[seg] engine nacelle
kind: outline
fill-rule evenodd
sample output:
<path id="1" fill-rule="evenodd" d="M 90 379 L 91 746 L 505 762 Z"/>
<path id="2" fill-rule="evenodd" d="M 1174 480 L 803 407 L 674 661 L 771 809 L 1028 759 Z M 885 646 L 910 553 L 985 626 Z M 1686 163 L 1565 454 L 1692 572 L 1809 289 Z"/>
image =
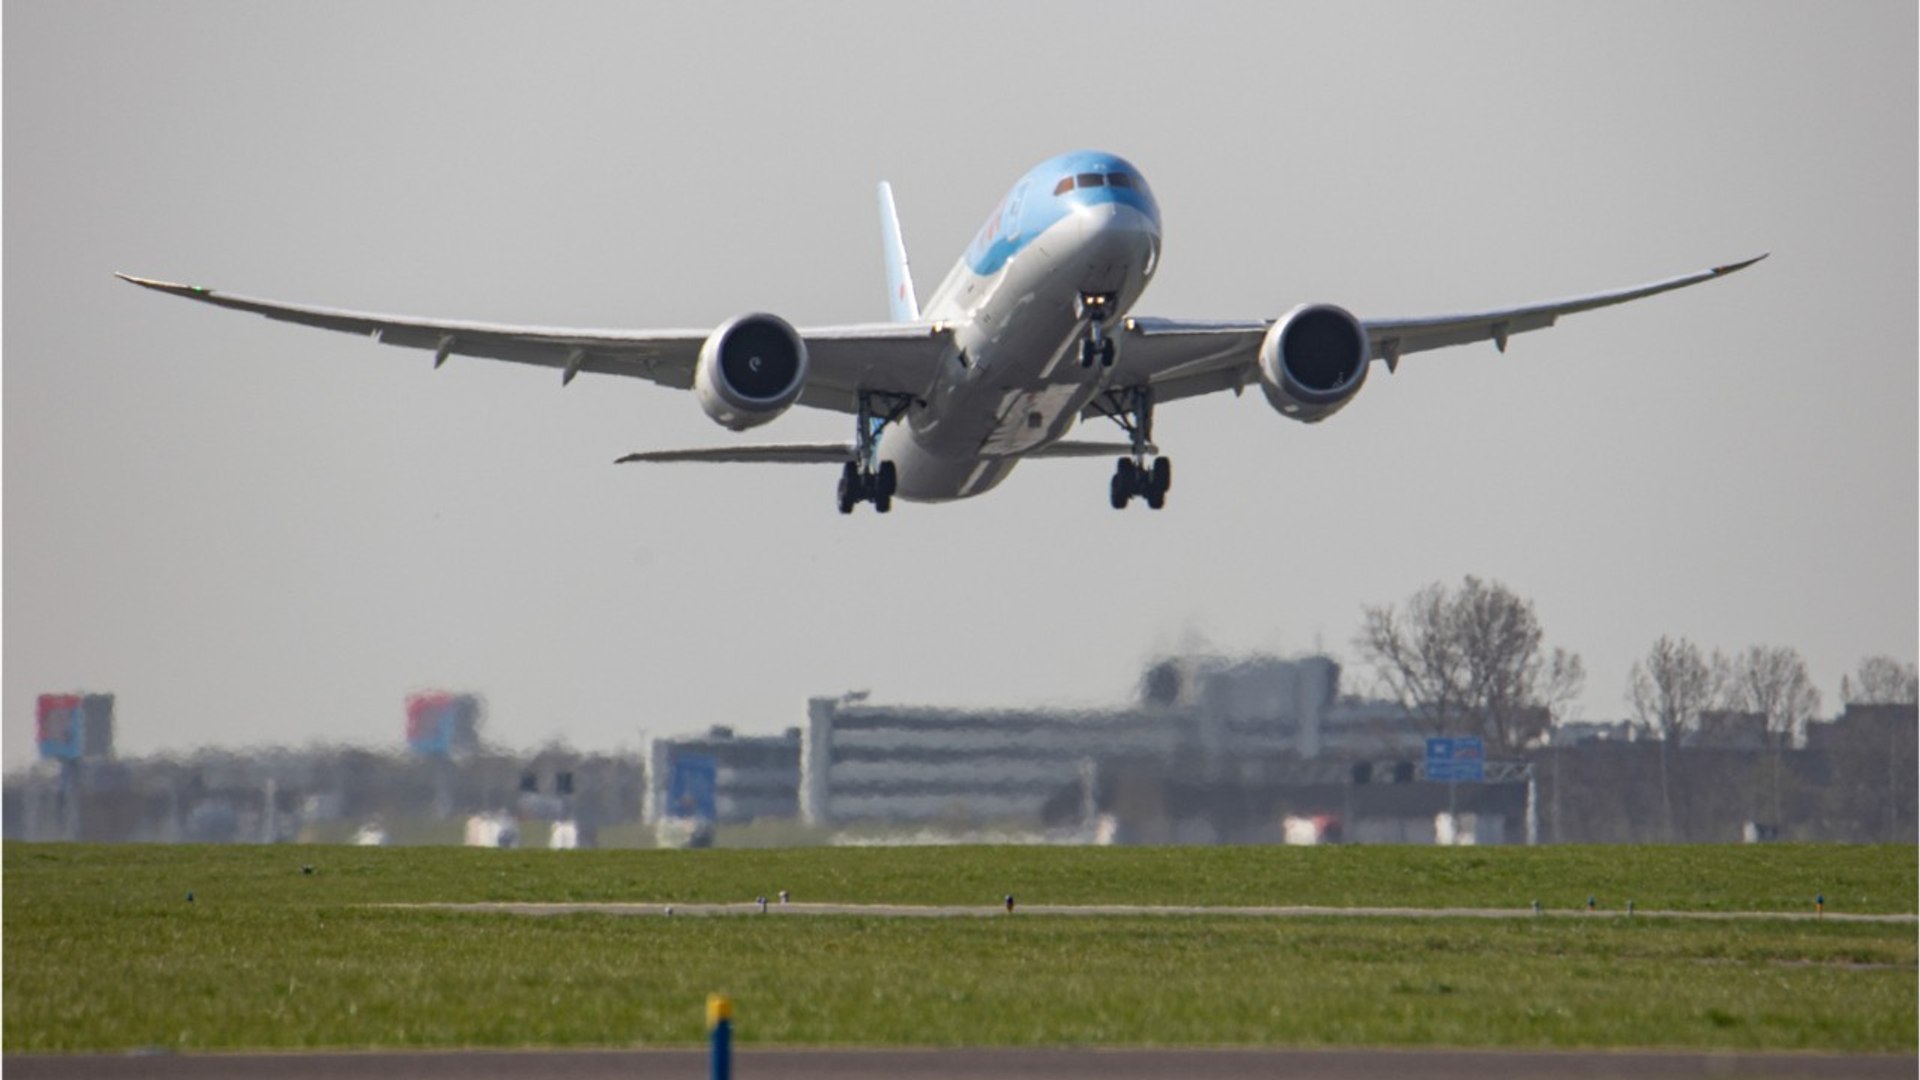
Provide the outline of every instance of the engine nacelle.
<path id="1" fill-rule="evenodd" d="M 788 322 L 771 314 L 755 313 L 738 316 L 723 324 L 703 343 L 694 372 L 694 392 L 704 412 L 717 423 L 739 432 L 776 418 L 795 403 L 806 381 L 809 363 L 803 340 Z"/>
<path id="2" fill-rule="evenodd" d="M 1339 410 L 1356 394 L 1365 380 L 1370 358 L 1370 342 L 1362 324 L 1345 309 L 1325 303 L 1299 306 L 1271 326 L 1259 349 L 1259 372 L 1263 391 L 1274 408 L 1285 416 L 1307 423 L 1317 422 Z"/>

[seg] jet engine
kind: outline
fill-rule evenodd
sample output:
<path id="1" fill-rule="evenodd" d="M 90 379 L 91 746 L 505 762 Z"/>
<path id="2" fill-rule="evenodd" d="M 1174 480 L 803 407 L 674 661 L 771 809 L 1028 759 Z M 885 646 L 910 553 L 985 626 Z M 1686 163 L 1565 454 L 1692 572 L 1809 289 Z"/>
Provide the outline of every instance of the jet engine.
<path id="1" fill-rule="evenodd" d="M 797 400 L 808 375 L 808 358 L 804 342 L 788 322 L 772 314 L 757 313 L 738 316 L 723 324 L 703 343 L 694 372 L 694 392 L 704 412 L 717 423 L 736 431 L 764 424 L 782 414 Z"/>
<path id="2" fill-rule="evenodd" d="M 1262 388 L 1271 405 L 1284 416 L 1311 424 L 1332 415 L 1346 404 L 1363 384 L 1369 364 L 1370 343 L 1364 328 L 1352 314 L 1335 305 L 1316 304 L 1299 306 L 1271 326 L 1260 346 L 1258 367 Z"/>

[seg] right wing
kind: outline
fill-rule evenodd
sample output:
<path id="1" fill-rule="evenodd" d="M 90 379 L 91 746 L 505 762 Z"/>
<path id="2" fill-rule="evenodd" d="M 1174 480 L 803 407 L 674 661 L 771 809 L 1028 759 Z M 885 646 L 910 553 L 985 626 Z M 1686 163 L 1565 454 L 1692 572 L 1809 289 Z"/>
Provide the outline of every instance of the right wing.
<path id="1" fill-rule="evenodd" d="M 681 389 L 690 388 L 699 351 L 713 330 L 593 330 L 510 325 L 390 315 L 287 303 L 236 295 L 200 287 L 117 274 L 122 280 L 164 293 L 306 326 L 372 336 L 379 343 L 432 351 L 436 368 L 450 356 L 470 356 L 560 369 L 565 384 L 582 372 L 627 376 Z M 807 349 L 811 370 L 798 404 L 850 413 L 856 412 L 862 390 L 919 399 L 931 387 L 951 340 L 951 330 L 937 323 L 916 322 L 797 329 Z"/>
<path id="2" fill-rule="evenodd" d="M 1126 319 L 1119 357 L 1111 381 L 1114 386 L 1150 386 L 1158 403 L 1221 390 L 1239 390 L 1258 381 L 1257 353 L 1274 318 L 1203 321 L 1143 317 Z M 1371 344 L 1371 359 L 1384 360 L 1392 370 L 1404 354 L 1490 340 L 1503 352 L 1510 335 L 1552 327 L 1560 316 L 1631 301 L 1722 277 L 1747 267 L 1767 256 L 1760 257 L 1628 288 L 1506 308 L 1418 318 L 1360 318 Z"/>

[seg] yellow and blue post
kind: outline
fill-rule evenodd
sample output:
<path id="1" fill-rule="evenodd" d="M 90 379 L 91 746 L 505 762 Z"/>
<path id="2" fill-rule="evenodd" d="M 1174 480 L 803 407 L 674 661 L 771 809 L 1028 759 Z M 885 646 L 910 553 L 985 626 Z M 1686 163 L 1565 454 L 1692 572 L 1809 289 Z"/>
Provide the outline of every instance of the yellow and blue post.
<path id="1" fill-rule="evenodd" d="M 707 1019 L 711 1043 L 710 1070 L 711 1080 L 731 1080 L 731 1046 L 732 1002 L 727 996 L 710 993 L 707 1004 Z"/>

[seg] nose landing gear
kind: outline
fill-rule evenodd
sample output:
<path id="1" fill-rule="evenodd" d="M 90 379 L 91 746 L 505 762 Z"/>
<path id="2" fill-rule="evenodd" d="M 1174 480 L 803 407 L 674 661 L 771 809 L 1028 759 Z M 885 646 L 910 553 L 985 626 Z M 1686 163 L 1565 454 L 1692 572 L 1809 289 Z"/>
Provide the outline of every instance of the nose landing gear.
<path id="1" fill-rule="evenodd" d="M 1110 368 L 1115 360 L 1115 344 L 1105 331 L 1105 323 L 1112 310 L 1112 297 L 1104 294 L 1086 294 L 1081 297 L 1078 306 L 1080 316 L 1088 320 L 1087 336 L 1081 341 L 1080 364 L 1082 368 L 1091 368 L 1097 359 L 1102 368 Z"/>
<path id="2" fill-rule="evenodd" d="M 1117 458 L 1115 472 L 1109 484 L 1110 504 L 1116 509 L 1124 509 L 1135 496 L 1143 498 L 1152 510 L 1162 509 L 1171 484 L 1171 458 L 1156 456 L 1156 449 L 1151 441 L 1152 407 L 1152 390 L 1146 386 L 1121 390 L 1110 390 L 1094 400 L 1098 410 L 1124 429 L 1132 438 L 1132 456 Z"/>

